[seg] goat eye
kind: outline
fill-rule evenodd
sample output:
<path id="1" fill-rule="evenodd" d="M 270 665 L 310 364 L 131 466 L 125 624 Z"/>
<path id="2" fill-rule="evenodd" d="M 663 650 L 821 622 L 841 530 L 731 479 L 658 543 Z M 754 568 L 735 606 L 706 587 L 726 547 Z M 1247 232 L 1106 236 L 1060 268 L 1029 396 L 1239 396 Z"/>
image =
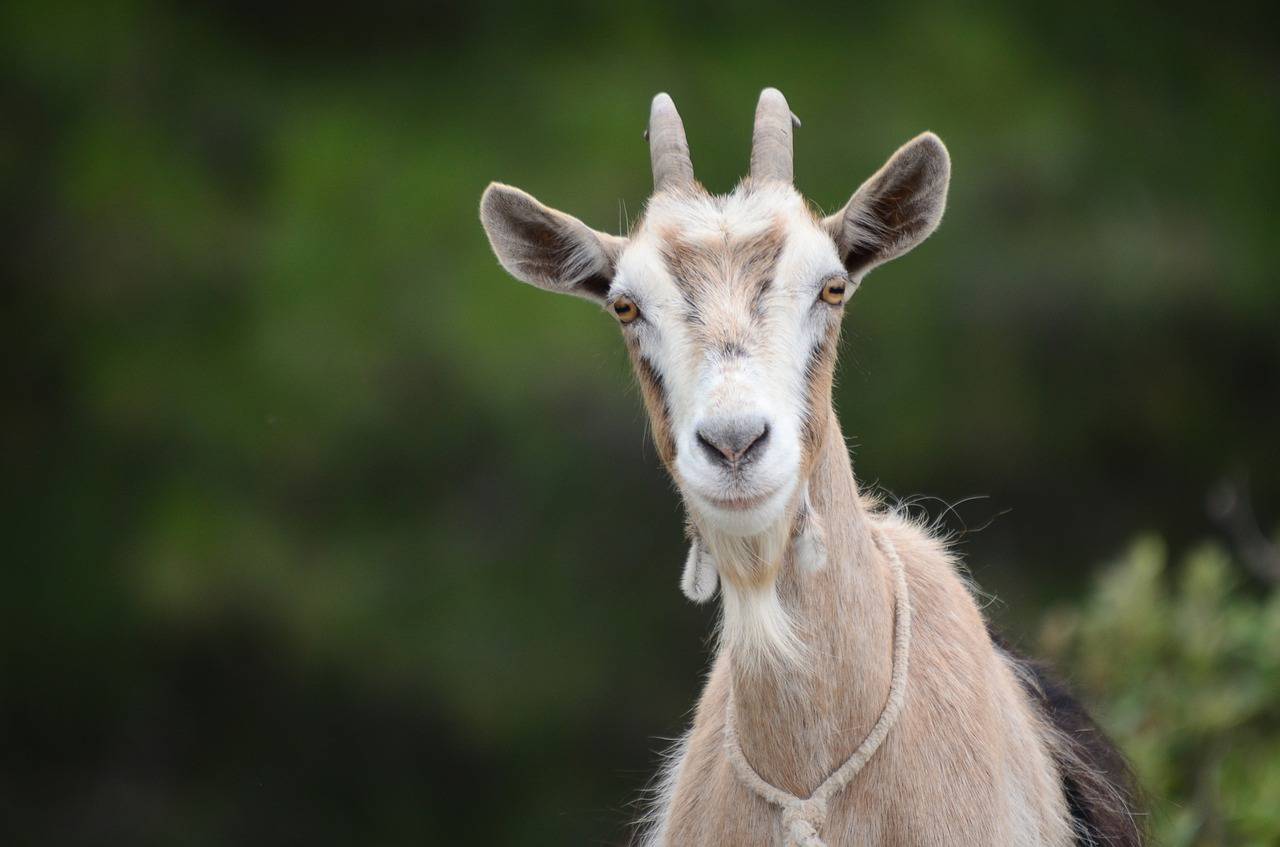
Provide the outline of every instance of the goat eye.
<path id="1" fill-rule="evenodd" d="M 841 305 L 844 301 L 846 290 L 847 280 L 843 277 L 832 277 L 825 282 L 820 294 L 820 299 L 831 305 Z"/>
<path id="2" fill-rule="evenodd" d="M 620 322 L 624 324 L 630 323 L 637 319 L 640 313 L 637 305 L 629 298 L 625 296 L 620 296 L 613 302 L 612 307 Z"/>

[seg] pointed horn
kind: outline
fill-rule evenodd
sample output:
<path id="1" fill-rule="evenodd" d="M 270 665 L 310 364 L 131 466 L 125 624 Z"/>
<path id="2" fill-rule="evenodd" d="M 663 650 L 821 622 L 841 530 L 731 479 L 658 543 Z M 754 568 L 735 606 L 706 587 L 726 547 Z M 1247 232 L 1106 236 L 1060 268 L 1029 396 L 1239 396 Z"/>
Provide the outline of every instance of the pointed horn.
<path id="1" fill-rule="evenodd" d="M 670 187 L 692 184 L 695 180 L 683 124 L 672 100 L 666 93 L 659 93 L 652 101 L 649 127 L 646 135 L 650 149 L 655 192 Z"/>
<path id="2" fill-rule="evenodd" d="M 791 112 L 784 96 L 776 88 L 766 88 L 761 93 L 757 107 L 753 135 L 750 172 L 753 179 L 775 179 L 789 183 L 793 182 L 793 125 L 798 126 L 799 122 Z"/>

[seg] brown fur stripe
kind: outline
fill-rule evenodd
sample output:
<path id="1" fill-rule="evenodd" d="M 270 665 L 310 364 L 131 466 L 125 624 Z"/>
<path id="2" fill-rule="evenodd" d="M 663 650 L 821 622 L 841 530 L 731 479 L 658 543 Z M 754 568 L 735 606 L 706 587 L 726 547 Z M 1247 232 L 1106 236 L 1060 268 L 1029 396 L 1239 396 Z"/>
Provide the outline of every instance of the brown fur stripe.
<path id="1" fill-rule="evenodd" d="M 814 455 L 820 445 L 829 417 L 837 347 L 841 327 L 838 320 L 833 320 L 822 342 L 811 351 L 805 370 L 806 380 L 805 406 L 802 412 L 802 441 L 806 456 Z"/>
<path id="2" fill-rule="evenodd" d="M 677 231 L 662 232 L 660 253 L 670 273 L 682 289 L 688 289 L 690 296 L 702 288 L 726 281 L 733 281 L 752 292 L 754 301 L 772 284 L 774 271 L 785 246 L 785 230 L 780 222 L 760 233 L 744 238 L 689 242 Z M 688 295 L 686 301 L 697 300 Z"/>
<path id="3" fill-rule="evenodd" d="M 652 436 L 661 460 L 670 468 L 676 456 L 676 446 L 671 427 L 669 406 L 667 401 L 665 386 L 661 376 L 648 358 L 641 354 L 635 345 L 628 345 L 652 426 Z"/>

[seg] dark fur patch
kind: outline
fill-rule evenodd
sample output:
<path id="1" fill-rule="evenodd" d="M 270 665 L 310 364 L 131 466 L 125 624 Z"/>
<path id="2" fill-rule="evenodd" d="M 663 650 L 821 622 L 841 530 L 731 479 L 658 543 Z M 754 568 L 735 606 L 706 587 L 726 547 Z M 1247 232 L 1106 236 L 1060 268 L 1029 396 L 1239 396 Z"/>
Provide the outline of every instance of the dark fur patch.
<path id="1" fill-rule="evenodd" d="M 1144 815 L 1139 811 L 1136 780 L 1124 756 L 1062 683 L 1046 666 L 1017 653 L 989 623 L 988 632 L 995 646 L 1024 671 L 1020 676 L 1027 695 L 1071 746 L 1071 750 L 1053 749 L 1053 755 L 1061 776 L 1064 794 L 1074 822 L 1078 847 L 1141 847 L 1145 842 Z"/>
<path id="2" fill-rule="evenodd" d="M 774 270 L 785 246 L 785 229 L 779 224 L 750 237 L 696 242 L 686 241 L 677 230 L 661 232 L 660 253 L 671 274 L 691 302 L 706 288 L 727 280 L 736 281 L 750 292 L 753 300 L 760 299 L 772 283 Z"/>
<path id="3" fill-rule="evenodd" d="M 840 331 L 839 322 L 828 327 L 823 340 L 809 352 L 805 368 L 805 405 L 802 411 L 802 438 L 807 455 L 815 456 L 825 427 L 831 403 L 831 396 L 835 365 L 835 353 Z"/>
<path id="4" fill-rule="evenodd" d="M 746 357 L 748 355 L 747 351 L 741 344 L 736 341 L 726 341 L 720 346 L 719 351 L 720 355 L 725 359 Z"/>
<path id="5" fill-rule="evenodd" d="M 661 460 L 670 468 L 676 454 L 676 446 L 670 423 L 670 415 L 663 379 L 650 360 L 641 354 L 635 345 L 628 345 L 631 353 L 651 422 L 653 439 Z"/>

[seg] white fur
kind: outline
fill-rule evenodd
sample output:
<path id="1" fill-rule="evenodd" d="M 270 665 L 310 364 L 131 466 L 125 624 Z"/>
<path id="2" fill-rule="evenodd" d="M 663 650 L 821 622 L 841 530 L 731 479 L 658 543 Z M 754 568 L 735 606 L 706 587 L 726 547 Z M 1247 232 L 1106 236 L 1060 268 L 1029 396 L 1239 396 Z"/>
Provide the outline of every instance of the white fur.
<path id="1" fill-rule="evenodd" d="M 745 536 L 766 532 L 783 519 L 797 489 L 806 363 L 814 346 L 821 342 L 826 315 L 813 307 L 824 279 L 844 272 L 830 237 L 817 225 L 799 194 L 789 186 L 778 184 L 750 190 L 740 189 L 725 197 L 657 195 L 646 209 L 645 225 L 623 254 L 608 297 L 629 296 L 647 318 L 623 330 L 634 334 L 642 352 L 663 377 L 678 455 L 672 473 L 699 521 L 730 534 Z M 782 219 L 786 230 L 786 246 L 777 268 L 775 290 L 770 301 L 768 332 L 754 335 L 753 356 L 726 359 L 696 345 L 682 316 L 684 305 L 680 292 L 661 257 L 657 233 L 676 227 L 687 241 L 715 243 L 730 234 L 741 239 L 762 232 Z M 711 417 L 764 416 L 771 426 L 768 450 L 743 478 L 734 479 L 707 459 L 695 440 L 698 424 Z M 725 321 L 746 321 L 741 294 L 729 279 L 704 308 Z M 764 497 L 758 506 L 748 509 L 724 508 L 725 500 Z"/>
<path id="2" fill-rule="evenodd" d="M 718 583 L 718 575 L 713 561 L 699 540 L 695 538 L 691 543 L 681 578 L 681 589 L 687 598 L 696 603 L 705 603 L 714 597 Z"/>
<path id="3" fill-rule="evenodd" d="M 805 507 L 800 518 L 798 531 L 793 541 L 793 558 L 796 566 L 808 573 L 813 573 L 824 568 L 826 564 L 827 552 L 823 529 L 820 520 L 809 504 L 806 497 Z"/>
<path id="4" fill-rule="evenodd" d="M 808 651 L 790 616 L 782 606 L 778 596 L 776 583 L 772 582 L 761 586 L 740 586 L 726 580 L 721 587 L 723 610 L 721 625 L 721 639 L 740 671 L 747 677 L 760 677 L 779 668 L 798 670 L 808 666 Z"/>

